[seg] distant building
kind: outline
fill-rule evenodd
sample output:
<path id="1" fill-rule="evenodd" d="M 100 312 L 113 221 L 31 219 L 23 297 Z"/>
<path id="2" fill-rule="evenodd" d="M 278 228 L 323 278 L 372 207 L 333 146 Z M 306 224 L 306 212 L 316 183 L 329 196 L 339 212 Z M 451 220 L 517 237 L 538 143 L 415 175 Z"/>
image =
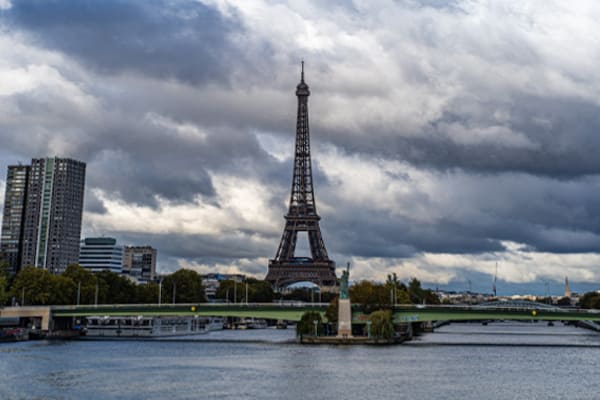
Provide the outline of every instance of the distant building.
<path id="1" fill-rule="evenodd" d="M 157 250 L 150 246 L 126 246 L 124 249 L 122 269 L 122 273 L 136 279 L 138 281 L 152 281 L 156 279 L 156 268 Z"/>
<path id="2" fill-rule="evenodd" d="M 78 263 L 86 167 L 85 163 L 71 159 L 57 158 L 32 159 L 31 166 L 9 166 L 2 227 L 1 247 L 9 256 L 12 271 L 16 272 L 21 268 L 30 265 L 46 269 L 53 273 L 62 273 L 68 265 Z"/>
<path id="3" fill-rule="evenodd" d="M 568 298 L 572 297 L 572 293 L 569 286 L 568 277 L 565 277 L 565 282 L 564 297 L 568 297 Z"/>
<path id="4" fill-rule="evenodd" d="M 27 190 L 27 184 L 30 166 L 17 165 L 8 167 L 2 224 L 0 240 L 0 252 L 8 263 L 9 271 L 14 275 L 21 267 L 21 257 L 23 240 L 23 227 Z"/>
<path id="5" fill-rule="evenodd" d="M 202 285 L 203 285 L 206 297 L 210 300 L 216 298 L 217 291 L 219 287 L 220 283 L 221 282 L 215 278 L 217 277 L 209 276 L 211 277 L 203 276 L 202 277 Z"/>
<path id="6" fill-rule="evenodd" d="M 239 274 L 231 274 L 210 273 L 201 276 L 202 280 L 202 284 L 204 288 L 206 297 L 210 300 L 214 300 L 216 297 L 217 291 L 221 282 L 225 280 L 233 280 L 239 283 L 243 282 L 246 278 L 245 275 Z"/>
<path id="7" fill-rule="evenodd" d="M 99 272 L 105 270 L 120 274 L 123 266 L 123 247 L 117 244 L 116 239 L 100 237 L 101 238 L 86 238 L 81 241 L 79 260 L 79 265 L 93 272 Z"/>

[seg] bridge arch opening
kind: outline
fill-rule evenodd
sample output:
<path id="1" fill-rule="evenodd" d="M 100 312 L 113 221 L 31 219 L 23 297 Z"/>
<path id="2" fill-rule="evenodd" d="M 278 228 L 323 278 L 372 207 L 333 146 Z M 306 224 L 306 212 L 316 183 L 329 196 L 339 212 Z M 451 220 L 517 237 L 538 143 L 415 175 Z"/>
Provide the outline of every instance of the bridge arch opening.
<path id="1" fill-rule="evenodd" d="M 322 295 L 320 286 L 313 282 L 307 281 L 300 282 L 293 282 L 281 288 L 282 299 L 286 300 L 307 302 L 314 303 L 320 303 L 322 300 Z"/>

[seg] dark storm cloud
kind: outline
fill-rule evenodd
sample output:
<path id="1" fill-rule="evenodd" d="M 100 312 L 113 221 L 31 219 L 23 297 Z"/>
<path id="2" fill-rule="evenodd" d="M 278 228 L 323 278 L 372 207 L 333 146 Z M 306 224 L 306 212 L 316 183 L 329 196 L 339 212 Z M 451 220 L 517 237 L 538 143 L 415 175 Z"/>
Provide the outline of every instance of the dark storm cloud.
<path id="1" fill-rule="evenodd" d="M 226 82 L 232 66 L 240 60 L 240 54 L 229 41 L 231 34 L 239 33 L 240 25 L 225 19 L 215 10 L 198 2 L 174 0 L 169 2 L 111 0 L 99 2 L 89 0 L 70 2 L 55 0 L 24 0 L 14 2 L 12 8 L 4 12 L 4 16 L 12 27 L 29 33 L 35 41 L 47 47 L 61 51 L 82 61 L 90 68 L 107 73 L 132 72 L 164 78 L 172 78 L 196 84 L 211 81 Z"/>
<path id="2" fill-rule="evenodd" d="M 217 235 L 193 234 L 149 234 L 139 233 L 133 234 L 119 233 L 114 236 L 119 237 L 119 242 L 125 245 L 140 244 L 148 244 L 160 249 L 161 256 L 168 258 L 184 258 L 204 263 L 215 263 L 220 260 L 246 258 L 250 259 L 263 257 L 276 251 L 270 241 L 275 238 L 268 237 L 266 242 L 263 237 L 254 237 L 250 235 L 237 235 L 233 234 Z M 252 239 L 263 239 L 258 241 Z"/>
<path id="3" fill-rule="evenodd" d="M 456 140 L 448 130 L 450 125 L 454 130 L 476 133 L 501 126 L 486 115 L 475 115 L 449 107 L 442 117 L 431 122 L 417 132 L 407 132 L 401 126 L 392 132 L 377 126 L 365 129 L 372 134 L 356 134 L 324 130 L 326 138 L 349 151 L 407 161 L 416 166 L 438 170 L 447 170 L 457 168 L 467 171 L 488 173 L 519 172 L 562 179 L 567 179 L 600 173 L 600 135 L 600 106 L 590 102 L 564 98 L 553 99 L 528 96 L 516 96 L 510 106 L 511 120 L 503 127 L 519 134 L 528 144 L 521 146 L 507 143 L 500 133 L 495 137 L 466 143 Z M 500 105 L 491 103 L 483 109 L 494 109 Z M 379 131 L 374 136 L 372 131 Z"/>
<path id="4" fill-rule="evenodd" d="M 444 253 L 479 253 L 505 250 L 503 245 L 497 240 L 492 240 L 485 236 L 477 236 L 469 227 L 450 221 L 441 221 L 434 224 L 423 224 L 404 218 L 390 215 L 384 212 L 362 211 L 364 212 L 351 214 L 337 213 L 323 223 L 325 238 L 331 251 L 343 254 L 351 254 L 362 257 L 379 257 L 402 258 L 414 256 L 421 252 Z"/>

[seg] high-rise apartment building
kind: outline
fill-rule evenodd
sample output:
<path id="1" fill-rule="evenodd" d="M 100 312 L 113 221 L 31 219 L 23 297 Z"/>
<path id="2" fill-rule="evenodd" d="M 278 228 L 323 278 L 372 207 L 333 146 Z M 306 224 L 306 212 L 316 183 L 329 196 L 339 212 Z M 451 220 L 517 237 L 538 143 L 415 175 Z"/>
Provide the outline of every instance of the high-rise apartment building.
<path id="1" fill-rule="evenodd" d="M 0 240 L 0 254 L 5 258 L 8 263 L 9 271 L 14 274 L 20 269 L 21 265 L 22 241 L 26 199 L 29 170 L 29 166 L 18 165 L 8 167 L 2 224 Z"/>
<path id="2" fill-rule="evenodd" d="M 16 269 L 31 265 L 48 270 L 53 273 L 62 273 L 68 265 L 78 263 L 85 179 L 85 163 L 76 160 L 57 158 L 33 159 L 31 166 L 21 167 L 27 169 L 25 185 L 22 181 L 23 173 L 13 166 L 9 167 L 9 176 L 6 196 L 13 196 L 11 202 L 5 202 L 3 218 L 2 247 L 9 246 L 20 248 L 20 260 L 16 261 Z M 13 193 L 22 193 L 12 187 L 24 187 L 24 203 L 19 203 L 21 197 Z M 20 225 L 15 217 L 19 214 L 19 204 L 22 208 Z M 14 178 L 9 189 L 11 172 L 20 176 Z M 6 245 L 5 241 L 5 222 L 8 214 L 10 222 L 6 226 Z M 20 238 L 15 245 L 14 241 L 16 237 Z"/>
<path id="3" fill-rule="evenodd" d="M 101 237 L 99 238 L 86 238 L 81 241 L 79 259 L 79 265 L 90 270 L 92 272 L 98 272 L 106 270 L 119 274 L 122 272 L 123 258 L 123 247 L 117 244 L 117 239 Z"/>
<path id="4" fill-rule="evenodd" d="M 156 266 L 157 250 L 150 246 L 127 246 L 124 248 L 123 263 L 123 273 L 132 277 L 139 281 L 153 281 L 156 277 Z"/>

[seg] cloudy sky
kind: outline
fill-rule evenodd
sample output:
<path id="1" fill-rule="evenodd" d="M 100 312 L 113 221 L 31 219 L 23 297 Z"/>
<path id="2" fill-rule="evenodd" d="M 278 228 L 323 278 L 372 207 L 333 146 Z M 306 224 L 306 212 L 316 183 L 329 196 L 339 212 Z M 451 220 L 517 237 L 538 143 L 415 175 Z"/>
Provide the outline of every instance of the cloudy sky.
<path id="1" fill-rule="evenodd" d="M 325 243 L 332 258 L 341 266 L 351 260 L 353 279 L 381 279 L 395 271 L 402 280 L 415 276 L 431 287 L 471 289 L 490 292 L 495 266 L 498 262 L 499 293 L 561 291 L 566 274 L 574 291 L 600 288 L 600 37 L 600 3 L 596 1 L 492 1 L 448 0 L 308 2 L 230 1 L 124 1 L 0 0 L 0 172 L 8 165 L 54 155 L 79 159 L 88 163 L 83 235 L 112 235 L 125 244 L 151 244 L 159 249 L 161 272 L 187 267 L 201 271 L 243 272 L 263 277 L 280 240 L 291 182 L 296 100 L 294 93 L 302 58 L 306 63 L 316 196 Z M 1 172 L 0 189 L 6 184 Z"/>

